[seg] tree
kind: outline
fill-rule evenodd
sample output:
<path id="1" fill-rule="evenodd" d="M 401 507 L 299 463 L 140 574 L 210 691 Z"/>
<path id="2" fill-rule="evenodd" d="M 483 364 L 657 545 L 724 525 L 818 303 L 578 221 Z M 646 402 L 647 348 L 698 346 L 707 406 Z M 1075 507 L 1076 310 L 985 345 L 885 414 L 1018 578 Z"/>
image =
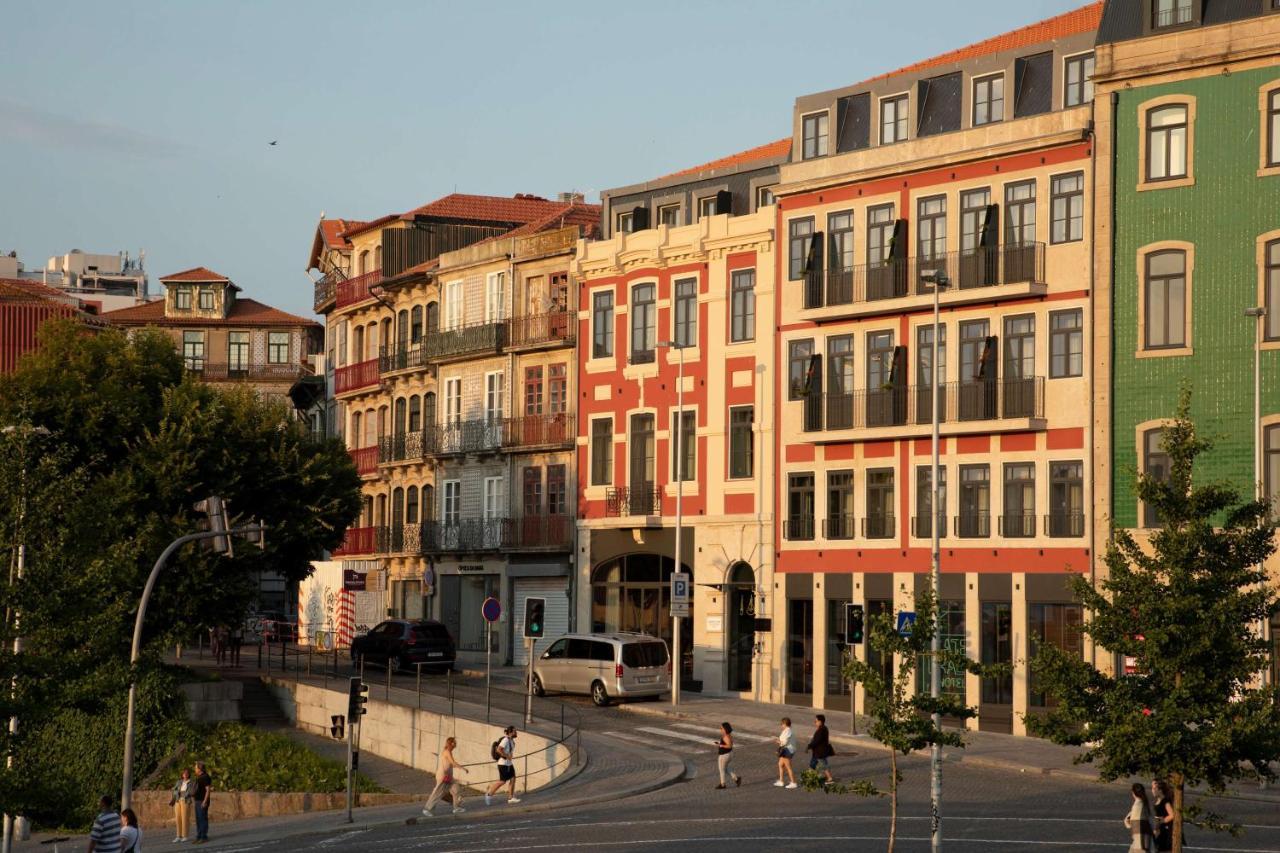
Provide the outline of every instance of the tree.
<path id="1" fill-rule="evenodd" d="M 0 436 L 0 539 L 12 559 L 19 543 L 25 544 L 27 566 L 23 582 L 0 586 L 6 613 L 19 613 L 27 650 L 15 657 L 9 649 L 18 629 L 12 618 L 5 621 L 0 654 L 0 684 L 17 675 L 17 694 L 0 690 L 0 715 L 19 714 L 21 724 L 16 738 L 0 731 L 0 744 L 16 759 L 12 770 L 0 768 L 0 795 L 8 807 L 45 818 L 67 813 L 52 797 L 84 784 L 58 775 L 72 763 L 36 751 L 36 745 L 67 744 L 66 732 L 107 732 L 129 680 L 129 647 L 139 596 L 155 559 L 172 539 L 195 530 L 202 519 L 192 505 L 212 493 L 226 498 L 232 513 L 260 518 L 268 528 L 265 549 L 237 544 L 234 559 L 215 555 L 195 544 L 182 549 L 159 579 L 147 615 L 140 694 L 155 696 L 153 719 L 159 727 L 175 709 L 162 689 L 158 661 L 161 651 L 206 626 L 239 622 L 255 592 L 258 572 L 271 569 L 296 582 L 310 572 L 310 562 L 336 546 L 360 510 L 359 479 L 340 441 L 313 441 L 280 404 L 260 399 L 249 390 L 223 391 L 188 377 L 172 341 L 156 331 L 87 333 L 72 323 L 46 325 L 41 350 L 24 360 L 18 371 L 0 381 L 0 425 L 20 427 Z M 148 709 L 139 714 L 145 732 Z"/>
<path id="2" fill-rule="evenodd" d="M 1162 446 L 1170 461 L 1168 476 L 1162 480 L 1149 471 L 1136 476 L 1136 496 L 1159 515 L 1160 525 L 1145 544 L 1127 529 L 1113 529 L 1105 557 L 1107 575 L 1096 588 L 1083 578 L 1073 579 L 1074 592 L 1087 611 L 1082 630 L 1100 647 L 1133 660 L 1132 673 L 1109 674 L 1051 645 L 1041 646 L 1032 664 L 1038 686 L 1057 703 L 1044 717 L 1027 717 L 1029 730 L 1063 744 L 1085 746 L 1077 761 L 1095 763 L 1104 782 L 1132 775 L 1168 779 L 1175 796 L 1174 851 L 1181 851 L 1186 786 L 1204 785 L 1219 793 L 1229 781 L 1252 775 L 1276 778 L 1268 763 L 1280 759 L 1280 710 L 1276 688 L 1260 686 L 1259 676 L 1268 664 L 1268 645 L 1255 629 L 1280 609 L 1275 589 L 1260 566 L 1274 551 L 1272 522 L 1266 502 L 1241 502 L 1237 491 L 1224 484 L 1194 482 L 1195 463 L 1213 447 L 1190 420 L 1190 390 L 1183 388 L 1174 422 L 1163 429 Z M 1211 814 L 1205 823 L 1219 828 L 1220 822 Z"/>
<path id="3" fill-rule="evenodd" d="M 962 748 L 964 743 L 961 730 L 944 728 L 933 723 L 932 714 L 962 720 L 976 716 L 977 709 L 965 705 L 961 696 L 943 693 L 935 701 L 927 691 L 913 690 L 916 673 L 925 670 L 932 657 L 931 642 L 938 625 L 938 604 L 931 589 L 915 594 L 915 623 L 909 633 L 900 636 L 892 614 L 879 614 L 870 620 L 868 642 L 881 655 L 896 662 L 895 672 L 888 678 L 880 669 L 851 657 L 842 670 L 846 680 L 864 685 L 871 722 L 868 733 L 890 750 L 889 796 L 891 817 L 887 851 L 893 853 L 895 847 L 900 783 L 902 778 L 898 763 L 898 755 L 906 756 L 934 745 Z M 1003 674 L 1005 667 L 981 664 L 969 658 L 960 650 L 944 648 L 939 653 L 939 664 L 948 672 L 970 672 L 990 678 Z M 885 796 L 884 792 L 868 780 L 824 786 L 818 773 L 807 771 L 802 777 L 807 790 L 822 788 L 829 793 L 851 793 L 863 796 Z"/>

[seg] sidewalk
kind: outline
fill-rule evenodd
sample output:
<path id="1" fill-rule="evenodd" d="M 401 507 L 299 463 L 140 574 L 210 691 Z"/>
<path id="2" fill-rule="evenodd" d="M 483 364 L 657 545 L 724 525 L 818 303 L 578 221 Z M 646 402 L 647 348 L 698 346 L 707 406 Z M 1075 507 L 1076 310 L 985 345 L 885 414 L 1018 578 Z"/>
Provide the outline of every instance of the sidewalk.
<path id="1" fill-rule="evenodd" d="M 886 749 L 883 745 L 865 734 L 869 719 L 858 714 L 859 735 L 850 735 L 850 712 L 821 710 L 805 706 L 763 703 L 731 697 L 716 697 L 682 693 L 680 707 L 674 710 L 669 701 L 641 703 L 623 703 L 618 706 L 621 710 L 639 715 L 667 719 L 680 719 L 706 723 L 711 730 L 722 720 L 729 720 L 737 727 L 764 732 L 775 731 L 781 717 L 790 717 L 798 732 L 807 732 L 816 712 L 825 714 L 832 742 L 850 749 Z M 1080 753 L 1076 748 L 1060 746 L 1039 738 L 974 731 L 965 733 L 966 746 L 962 749 L 944 749 L 944 761 L 996 769 L 1019 774 L 1050 775 L 1097 783 L 1099 775 L 1090 765 L 1075 764 L 1072 758 Z M 1280 804 L 1280 788 L 1240 785 L 1229 789 L 1226 797 Z M 1150 780 L 1122 780 L 1119 784 Z"/>

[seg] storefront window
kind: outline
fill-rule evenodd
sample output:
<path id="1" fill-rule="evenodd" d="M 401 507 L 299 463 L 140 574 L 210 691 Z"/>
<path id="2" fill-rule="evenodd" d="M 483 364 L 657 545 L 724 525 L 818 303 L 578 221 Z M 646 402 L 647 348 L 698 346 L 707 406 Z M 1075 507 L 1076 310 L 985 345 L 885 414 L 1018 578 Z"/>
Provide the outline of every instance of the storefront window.
<path id="1" fill-rule="evenodd" d="M 440 578 L 442 620 L 456 640 L 458 651 L 485 652 L 486 624 L 481 614 L 481 608 L 485 598 L 498 595 L 499 575 L 478 575 L 445 575 Z M 491 646 L 493 651 L 499 651 L 499 632 L 495 631 L 491 633 Z"/>
<path id="2" fill-rule="evenodd" d="M 813 603 L 811 599 L 794 599 L 789 602 L 788 639 L 788 674 L 787 691 L 791 694 L 812 694 L 813 672 Z"/>
<path id="3" fill-rule="evenodd" d="M 940 601 L 939 614 L 940 636 L 942 646 L 945 650 L 966 654 L 965 608 L 963 600 L 944 600 Z M 944 664 L 942 668 L 940 689 L 942 694 L 951 698 L 964 701 L 966 693 L 965 677 L 966 673 L 963 667 Z M 929 693 L 931 688 L 931 668 L 927 658 L 922 657 L 917 674 L 917 690 L 923 693 Z"/>
<path id="4" fill-rule="evenodd" d="M 1008 602 L 993 603 L 982 603 L 981 644 L 981 663 L 986 664 L 1010 664 L 1012 660 L 1011 649 L 1011 606 Z M 991 704 L 1012 704 L 1012 672 L 999 677 L 983 679 L 981 702 Z"/>
<path id="5" fill-rule="evenodd" d="M 1028 610 L 1030 652 L 1033 658 L 1036 654 L 1038 646 L 1045 643 L 1053 645 L 1064 651 L 1077 656 L 1083 656 L 1083 637 L 1081 632 L 1082 606 L 1077 604 L 1030 604 Z M 1029 704 L 1034 707 L 1050 707 L 1054 702 L 1043 693 L 1038 691 L 1033 671 L 1029 684 Z"/>
<path id="6" fill-rule="evenodd" d="M 847 615 L 846 606 L 849 602 L 845 600 L 831 599 L 827 603 L 826 693 L 829 701 L 832 697 L 841 697 L 844 703 L 828 701 L 828 709 L 838 705 L 842 708 L 847 708 L 849 689 L 849 684 L 842 673 L 847 654 L 851 647 L 846 645 L 845 640 Z"/>
<path id="7" fill-rule="evenodd" d="M 609 560 L 596 567 L 592 574 L 592 596 L 591 629 L 595 633 L 616 632 L 634 632 L 662 638 L 670 645 L 672 638 L 672 625 L 670 613 L 670 579 L 674 565 L 672 558 L 653 554 L 631 554 Z M 690 670 L 692 659 L 692 630 L 681 632 L 686 674 Z"/>

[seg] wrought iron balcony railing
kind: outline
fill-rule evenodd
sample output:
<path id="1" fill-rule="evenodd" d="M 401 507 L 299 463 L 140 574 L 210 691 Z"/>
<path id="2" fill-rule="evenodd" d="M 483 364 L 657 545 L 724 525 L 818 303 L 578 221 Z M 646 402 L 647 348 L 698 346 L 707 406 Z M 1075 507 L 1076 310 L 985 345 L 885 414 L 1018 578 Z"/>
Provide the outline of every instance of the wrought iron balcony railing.
<path id="1" fill-rule="evenodd" d="M 511 417 L 480 418 L 434 425 L 422 431 L 421 453 L 428 456 L 438 456 L 561 447 L 571 446 L 576 441 L 574 416 L 569 412 Z"/>
<path id="2" fill-rule="evenodd" d="M 862 529 L 863 537 L 867 539 L 890 539 L 894 537 L 896 528 L 894 514 L 875 514 L 862 518 Z"/>
<path id="3" fill-rule="evenodd" d="M 376 553 L 383 554 L 422 554 L 422 526 L 418 524 L 402 524 L 378 527 L 375 542 Z"/>
<path id="4" fill-rule="evenodd" d="M 379 442 L 378 455 L 379 464 L 422 460 L 426 454 L 426 439 L 429 432 L 422 430 L 395 434 L 381 438 Z"/>
<path id="5" fill-rule="evenodd" d="M 926 514 L 918 514 L 912 517 L 912 535 L 917 538 L 931 538 L 933 534 L 930 515 Z M 947 522 L 945 512 L 939 511 L 934 520 L 938 524 L 939 538 L 947 538 Z"/>
<path id="6" fill-rule="evenodd" d="M 1055 512 L 1044 516 L 1045 531 L 1048 536 L 1055 538 L 1077 538 L 1085 535 L 1085 517 L 1083 512 L 1076 512 Z"/>
<path id="7" fill-rule="evenodd" d="M 379 359 L 379 372 L 383 374 L 395 371 L 416 368 L 421 368 L 428 365 L 427 352 L 423 341 L 415 343 L 398 343 L 392 346 L 384 346 L 380 348 Z"/>
<path id="8" fill-rule="evenodd" d="M 314 283 L 314 289 L 313 308 L 316 313 L 322 313 L 336 303 L 337 273 L 329 273 Z"/>
<path id="9" fill-rule="evenodd" d="M 560 310 L 541 314 L 535 314 L 512 318 L 509 322 L 507 337 L 507 346 L 520 348 L 544 345 L 571 345 L 576 339 L 576 316 L 567 311 Z"/>
<path id="10" fill-rule="evenodd" d="M 369 475 L 376 473 L 379 455 L 379 445 L 372 445 L 367 447 L 347 450 L 360 476 Z"/>
<path id="11" fill-rule="evenodd" d="M 846 540 L 855 538 L 856 522 L 856 516 L 851 514 L 828 515 L 823 521 L 822 533 L 824 538 L 834 540 Z"/>
<path id="12" fill-rule="evenodd" d="M 498 352 L 505 345 L 508 320 L 491 321 L 445 329 L 428 331 L 423 340 L 424 358 L 428 361 L 440 361 L 472 355 Z"/>
<path id="13" fill-rule="evenodd" d="M 340 367 L 335 370 L 334 394 L 350 393 L 379 387 L 381 382 L 379 371 L 379 361 L 376 357 L 365 361 Z"/>
<path id="14" fill-rule="evenodd" d="M 292 382 L 310 373 L 304 365 L 287 363 L 277 364 L 218 363 L 198 359 L 186 358 L 185 363 L 188 371 L 206 381 L 267 381 Z"/>
<path id="15" fill-rule="evenodd" d="M 488 519 L 465 519 L 454 522 L 429 522 L 421 526 L 421 551 L 426 554 L 447 553 L 472 553 L 536 549 L 551 549 L 562 550 L 571 547 L 573 526 L 571 517 L 564 514 L 535 514 L 512 518 Z"/>
<path id="16" fill-rule="evenodd" d="M 335 307 L 340 309 L 363 301 L 372 297 L 371 288 L 383 280 L 382 271 L 378 269 L 338 282 L 335 286 Z"/>
<path id="17" fill-rule="evenodd" d="M 362 527 L 360 528 L 349 528 L 345 531 L 343 543 L 331 553 L 333 557 L 360 555 L 375 553 L 375 527 Z"/>
<path id="18" fill-rule="evenodd" d="M 986 538 L 990 536 L 990 511 L 973 511 L 971 512 L 963 512 L 954 518 L 955 534 L 961 538 Z"/>
<path id="19" fill-rule="evenodd" d="M 655 485 L 649 485 L 630 487 L 626 486 L 610 488 L 606 493 L 606 516 L 614 517 L 629 516 L 657 516 L 662 514 L 661 499 L 661 490 Z"/>
<path id="20" fill-rule="evenodd" d="M 503 433 L 504 446 L 510 449 L 528 449 L 546 447 L 569 446 L 576 442 L 576 426 L 574 416 L 570 411 L 544 414 L 526 415 L 507 419 L 507 426 Z"/>
<path id="21" fill-rule="evenodd" d="M 1003 537 L 1010 538 L 1033 538 L 1036 534 L 1036 514 L 1032 511 L 1025 510 L 1021 512 L 1007 512 L 1001 516 L 999 528 Z"/>
<path id="22" fill-rule="evenodd" d="M 873 390 L 860 390 L 844 393 L 811 392 L 803 398 L 803 426 L 805 431 L 877 428 L 931 423 L 934 390 L 929 385 L 909 386 L 902 385 Z M 1029 377 L 942 383 L 938 390 L 940 398 L 939 423 L 1044 417 L 1044 377 Z"/>
<path id="23" fill-rule="evenodd" d="M 932 294 L 932 285 L 922 277 L 930 273 L 945 273 L 952 281 L 952 288 L 963 290 L 1008 284 L 1044 281 L 1044 243 L 1026 243 L 979 248 L 966 251 L 942 253 L 931 257 L 914 257 L 903 260 L 890 259 L 881 263 L 860 265 L 844 269 L 815 269 L 805 275 L 803 307 L 807 309 L 872 302 L 903 297 Z"/>
<path id="24" fill-rule="evenodd" d="M 813 516 L 797 516 L 784 519 L 784 538 L 791 541 L 810 541 L 814 539 L 815 525 Z"/>

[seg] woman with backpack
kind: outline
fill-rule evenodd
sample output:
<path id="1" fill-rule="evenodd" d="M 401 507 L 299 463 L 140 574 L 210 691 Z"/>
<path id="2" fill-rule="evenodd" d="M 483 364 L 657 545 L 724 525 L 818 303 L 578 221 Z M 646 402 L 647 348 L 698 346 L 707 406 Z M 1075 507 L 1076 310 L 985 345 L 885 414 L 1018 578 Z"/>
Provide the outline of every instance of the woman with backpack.
<path id="1" fill-rule="evenodd" d="M 424 816 L 433 817 L 432 808 L 442 797 L 446 788 L 450 789 L 454 815 L 465 811 L 461 805 L 461 787 L 456 777 L 455 770 L 468 771 L 456 760 L 453 753 L 457 743 L 455 737 L 448 737 L 438 763 L 435 786 L 422 810 Z"/>

